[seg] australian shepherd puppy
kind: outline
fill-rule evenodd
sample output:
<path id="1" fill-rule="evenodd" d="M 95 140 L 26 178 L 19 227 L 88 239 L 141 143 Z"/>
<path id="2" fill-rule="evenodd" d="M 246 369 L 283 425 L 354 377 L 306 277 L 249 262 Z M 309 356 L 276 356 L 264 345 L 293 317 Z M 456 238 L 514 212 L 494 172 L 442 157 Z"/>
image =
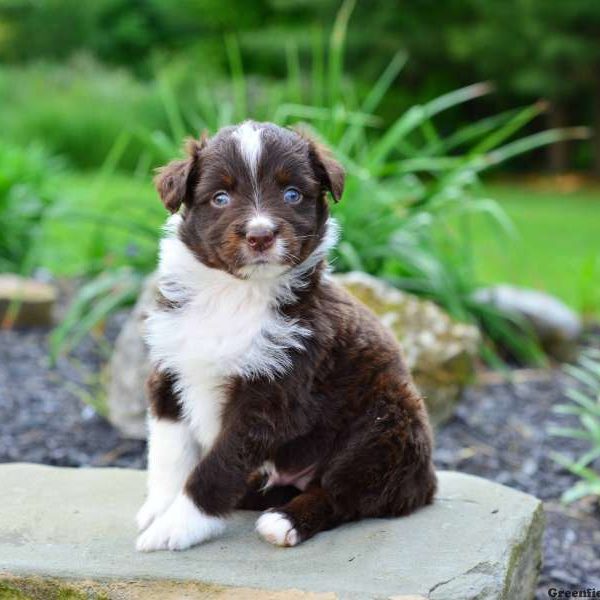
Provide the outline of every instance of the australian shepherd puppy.
<path id="1" fill-rule="evenodd" d="M 229 513 L 236 508 L 263 510 L 255 530 L 266 541 L 279 546 L 295 546 L 319 532 L 359 518 L 401 516 L 431 502 L 437 485 L 432 462 L 432 435 L 423 401 L 413 384 L 396 341 L 371 312 L 332 281 L 327 271 L 327 254 L 337 240 L 337 226 L 329 215 L 327 195 L 338 201 L 344 189 L 344 171 L 329 152 L 303 134 L 268 123 L 247 122 L 223 129 L 213 138 L 188 141 L 186 158 L 171 162 L 160 171 L 155 182 L 162 201 L 171 214 L 160 248 L 158 300 L 146 323 L 153 370 L 148 383 L 150 401 L 147 499 L 136 517 L 140 531 L 138 551 L 182 550 L 222 533 Z"/>

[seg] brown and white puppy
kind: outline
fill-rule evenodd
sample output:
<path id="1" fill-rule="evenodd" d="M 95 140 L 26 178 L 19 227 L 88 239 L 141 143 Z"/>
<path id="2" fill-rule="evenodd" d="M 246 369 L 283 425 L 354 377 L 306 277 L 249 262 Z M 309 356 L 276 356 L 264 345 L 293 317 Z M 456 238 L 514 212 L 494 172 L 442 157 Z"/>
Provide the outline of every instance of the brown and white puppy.
<path id="1" fill-rule="evenodd" d="M 156 181 L 160 197 L 172 214 L 160 250 L 158 304 L 147 320 L 147 336 L 154 368 L 148 387 L 150 393 L 148 496 L 137 517 L 140 531 L 138 550 L 183 549 L 213 537 L 224 529 L 224 517 L 235 508 L 266 510 L 257 521 L 256 530 L 267 542 L 291 547 L 322 531 L 362 517 L 401 516 L 431 502 L 436 488 L 430 428 L 423 401 L 415 389 L 394 338 L 371 313 L 328 278 L 326 256 L 336 240 L 336 226 L 328 213 L 327 194 L 339 201 L 344 187 L 344 171 L 325 149 L 296 132 L 267 123 L 248 122 L 221 130 L 214 138 L 188 142 L 186 157 L 162 168 Z"/>

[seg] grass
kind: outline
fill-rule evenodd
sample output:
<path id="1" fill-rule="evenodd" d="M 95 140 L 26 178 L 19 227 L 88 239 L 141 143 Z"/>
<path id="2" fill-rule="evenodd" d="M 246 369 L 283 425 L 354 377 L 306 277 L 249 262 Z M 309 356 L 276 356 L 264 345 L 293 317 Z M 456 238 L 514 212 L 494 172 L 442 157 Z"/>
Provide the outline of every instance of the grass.
<path id="1" fill-rule="evenodd" d="M 563 192 L 530 187 L 522 183 L 504 183 L 485 186 L 488 195 L 497 201 L 514 222 L 516 237 L 491 235 L 484 221 L 479 218 L 473 225 L 473 244 L 477 251 L 475 255 L 476 272 L 483 283 L 509 282 L 546 291 L 558 297 L 587 317 L 600 317 L 600 188 L 585 188 L 572 192 Z"/>
<path id="2" fill-rule="evenodd" d="M 58 66 L 42 63 L 14 66 L 0 65 L 0 127 L 3 139 L 17 144 L 28 145 L 33 140 L 41 143 L 51 154 L 63 157 L 67 164 L 79 169 L 93 169 L 103 162 L 120 134 L 136 130 L 142 127 L 164 128 L 168 125 L 159 95 L 158 86 L 153 82 L 139 82 L 124 70 L 111 70 L 91 60 L 82 58 Z M 158 158 L 148 154 L 144 143 L 133 137 L 128 148 L 121 158 L 120 167 L 131 171 Z"/>
<path id="3" fill-rule="evenodd" d="M 156 195 L 149 176 L 138 178 L 114 172 L 107 177 L 100 172 L 83 172 L 67 171 L 59 177 L 63 200 L 57 210 L 56 218 L 48 219 L 43 232 L 45 246 L 53 250 L 41 256 L 39 265 L 60 276 L 77 276 L 111 267 L 130 265 L 141 253 L 155 254 L 158 231 L 164 220 L 165 212 Z M 133 215 L 145 225 L 146 230 L 133 231 L 118 224 L 122 217 L 123 225 L 131 224 Z M 103 215 L 103 221 L 97 224 L 86 215 L 90 210 Z M 94 266 L 90 266 L 90 257 L 97 257 L 100 263 Z M 114 225 L 106 223 L 106 215 L 113 217 Z M 78 242 L 78 249 L 74 250 L 74 236 Z M 94 252 L 94 246 L 100 246 L 100 252 Z M 107 247 L 112 250 L 108 253 L 104 252 Z"/>

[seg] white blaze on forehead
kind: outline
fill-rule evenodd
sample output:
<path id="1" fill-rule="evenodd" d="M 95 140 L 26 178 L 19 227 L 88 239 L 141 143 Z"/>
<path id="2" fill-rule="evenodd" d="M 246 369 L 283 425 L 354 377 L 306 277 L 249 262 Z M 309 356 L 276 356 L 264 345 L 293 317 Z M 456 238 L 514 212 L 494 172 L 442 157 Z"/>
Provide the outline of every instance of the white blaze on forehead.
<path id="1" fill-rule="evenodd" d="M 261 143 L 261 129 L 255 124 L 247 121 L 243 123 L 234 131 L 233 135 L 238 141 L 241 154 L 252 174 L 255 178 L 258 167 L 258 163 L 260 158 L 262 144 Z"/>

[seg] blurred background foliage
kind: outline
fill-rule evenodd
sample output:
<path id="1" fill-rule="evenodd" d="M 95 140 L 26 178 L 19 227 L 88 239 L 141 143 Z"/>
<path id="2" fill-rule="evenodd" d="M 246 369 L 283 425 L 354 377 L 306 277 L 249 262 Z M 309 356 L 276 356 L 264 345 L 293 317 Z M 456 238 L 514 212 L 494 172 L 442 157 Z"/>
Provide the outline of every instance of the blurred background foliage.
<path id="1" fill-rule="evenodd" d="M 93 57 L 98 63 L 75 61 L 77 69 L 33 70 L 31 87 L 22 89 L 23 78 L 5 76 L 2 97 L 19 103 L 28 92 L 46 90 L 48 102 L 72 85 L 70 96 L 73 106 L 96 97 L 95 107 L 106 107 L 97 117 L 110 128 L 109 115 L 120 95 L 128 100 L 120 108 L 134 112 L 144 124 L 161 126 L 160 117 L 153 108 L 150 82 L 159 70 L 167 70 L 178 82 L 179 94 L 200 76 L 206 81 L 219 79 L 227 72 L 228 56 L 222 38 L 229 32 L 238 36 L 246 70 L 255 77 L 279 80 L 287 74 L 291 54 L 297 52 L 301 68 L 311 58 L 317 38 L 325 36 L 340 6 L 339 0 L 260 0 L 243 4 L 235 0 L 97 0 L 88 3 L 77 0 L 0 0 L 0 61 L 22 67 L 36 61 L 59 64 L 79 56 Z M 397 0 L 356 3 L 347 39 L 346 56 L 358 93 L 369 88 L 374 76 L 394 52 L 403 49 L 411 56 L 403 75 L 378 111 L 384 122 L 393 120 L 400 104 L 423 102 L 445 91 L 485 79 L 495 81 L 498 94 L 475 107 L 466 107 L 451 117 L 457 121 L 545 97 L 549 102 L 544 124 L 551 127 L 600 122 L 600 4 L 595 0 L 575 0 L 568 2 L 531 0 Z M 600 144 L 556 144 L 549 149 L 547 160 L 552 169 L 587 168 L 600 173 Z M 542 157 L 531 157 L 522 164 L 526 169 Z M 91 164 L 85 155 L 79 157 L 85 167 Z M 18 96 L 7 95 L 6 85 Z M 108 67 L 123 70 L 110 73 Z M 543 128 L 541 121 L 531 127 Z"/>
<path id="2" fill-rule="evenodd" d="M 403 288 L 436 301 L 457 318 L 477 323 L 489 337 L 484 353 L 500 342 L 526 361 L 540 358 L 535 342 L 517 324 L 474 301 L 473 292 L 483 284 L 507 281 L 551 291 L 588 318 L 600 316 L 600 199 L 594 174 L 600 174 L 600 142 L 589 132 L 600 128 L 600 3 L 594 0 L 445 0 L 348 1 L 330 0 L 257 0 L 253 2 L 202 0 L 0 0 L 0 222 L 6 233 L 0 244 L 1 269 L 27 273 L 42 269 L 57 277 L 81 277 L 86 283 L 54 339 L 54 350 L 71 346 L 115 308 L 134 299 L 143 277 L 153 269 L 163 212 L 150 183 L 152 169 L 178 154 L 182 138 L 250 117 L 289 125 L 301 122 L 332 147 L 349 172 L 345 198 L 334 210 L 345 230 L 334 264 L 338 270 L 365 269 Z"/>

